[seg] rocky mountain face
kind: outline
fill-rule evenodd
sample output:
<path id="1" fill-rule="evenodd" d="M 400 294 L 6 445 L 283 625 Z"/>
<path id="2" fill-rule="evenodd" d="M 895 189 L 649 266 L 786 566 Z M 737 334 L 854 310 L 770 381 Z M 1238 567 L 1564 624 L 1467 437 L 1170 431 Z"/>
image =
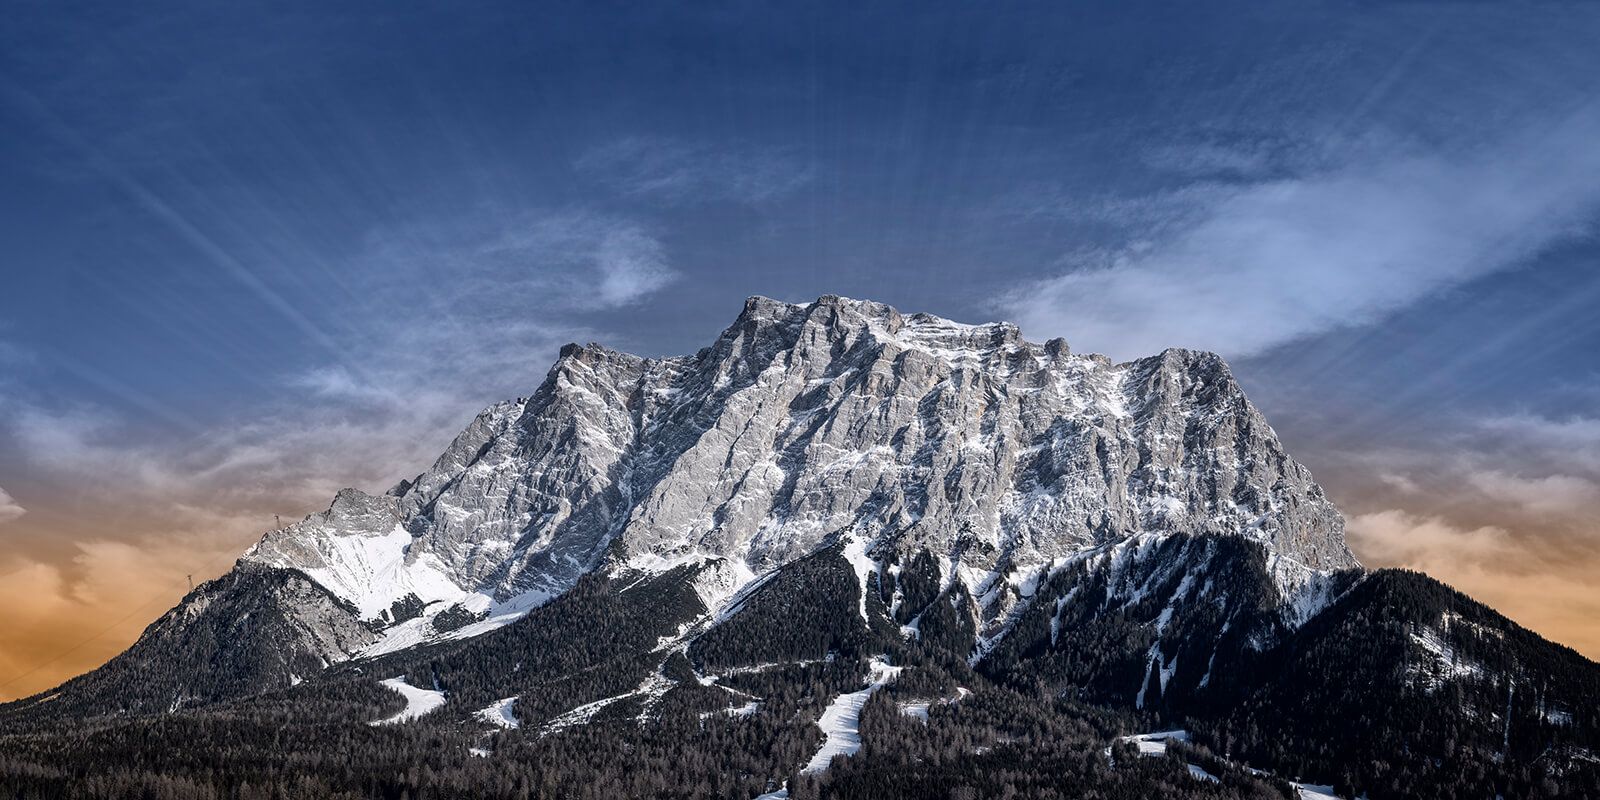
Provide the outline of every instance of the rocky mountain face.
<path id="1" fill-rule="evenodd" d="M 357 609 L 358 618 L 381 629 L 379 652 L 429 638 L 437 614 L 457 608 L 476 620 L 505 622 L 558 594 L 594 568 L 661 568 L 715 558 L 725 566 L 709 599 L 840 536 L 851 538 L 873 563 L 893 554 L 931 553 L 944 576 L 984 589 L 982 611 L 989 621 L 1002 616 L 1018 598 L 1014 585 L 1039 565 L 1133 535 L 1162 531 L 1247 537 L 1311 572 L 1355 566 L 1342 537 L 1342 518 L 1304 468 L 1290 458 L 1216 355 L 1177 350 L 1125 364 L 1071 353 L 1064 342 L 1030 343 L 1006 323 L 970 327 L 873 303 L 828 297 L 803 306 L 754 297 L 712 346 L 692 356 L 657 360 L 570 344 L 532 397 L 493 406 L 476 418 L 428 471 L 379 498 L 343 491 L 328 511 L 263 537 L 243 562 L 299 570 Z M 331 660 L 355 653 L 323 652 Z"/>
<path id="2" fill-rule="evenodd" d="M 646 359 L 593 346 L 568 345 L 533 396 L 496 404 L 480 414 L 427 471 L 379 496 L 344 489 L 327 510 L 266 535 L 240 559 L 238 570 L 290 570 L 322 590 L 314 596 L 264 598 L 292 624 L 272 634 L 286 661 L 336 662 L 494 630 L 559 595 L 592 570 L 661 572 L 681 564 L 709 564 L 695 579 L 703 601 L 714 609 L 750 580 L 833 542 L 841 542 L 862 583 L 885 563 L 923 557 L 933 563 L 941 590 L 958 583 L 972 595 L 985 648 L 1043 572 L 1108 545 L 1160 534 L 1241 537 L 1271 551 L 1287 621 L 1306 615 L 1293 607 L 1317 575 L 1357 566 L 1343 540 L 1343 519 L 1305 468 L 1290 458 L 1219 356 L 1176 349 L 1125 364 L 1071 352 L 1065 341 L 1027 342 L 1011 324 L 968 325 L 831 295 L 801 306 L 755 296 L 712 346 L 686 358 Z M 236 574 L 193 595 L 146 635 L 134 652 L 183 638 L 217 596 L 238 583 Z M 264 669 L 220 685 L 259 689 L 289 680 L 287 669 Z M 193 694 L 147 701 L 195 702 L 207 697 Z"/>
<path id="3" fill-rule="evenodd" d="M 1542 780 L 1561 791 L 1593 781 L 1600 669 L 1417 574 L 1362 571 L 1345 545 L 1341 514 L 1281 444 L 1217 355 L 1177 350 L 1125 363 L 1071 352 L 1065 342 L 1029 343 L 1008 323 L 971 326 L 862 301 L 827 296 L 804 306 L 755 297 L 711 346 L 689 357 L 652 359 L 570 344 L 533 395 L 485 409 L 427 471 L 379 496 L 344 489 L 326 510 L 263 536 L 227 576 L 200 586 L 109 665 L 44 695 L 0 707 L 0 746 L 8 725 L 37 750 L 29 775 L 94 771 L 91 756 L 51 761 L 50 726 L 116 718 L 132 742 L 169 741 L 169 714 L 198 730 L 226 730 L 252 719 L 276 742 L 287 725 L 320 744 L 297 754 L 343 775 L 405 772 L 406 763 L 362 738 L 381 721 L 421 719 L 412 745 L 437 755 L 440 736 L 476 756 L 512 752 L 554 796 L 683 793 L 682 778 L 638 778 L 640 764 L 700 763 L 708 795 L 814 796 L 830 752 L 851 753 L 850 715 L 895 743 L 922 741 L 871 711 L 880 689 L 926 718 L 977 691 L 975 718 L 937 716 L 971 737 L 1012 742 L 1008 765 L 1049 757 L 1027 775 L 1066 774 L 1137 797 L 1168 791 L 1146 771 L 1113 773 L 1050 749 L 1070 740 L 1098 754 L 1114 712 L 1145 724 L 1188 725 L 1220 751 L 1364 787 L 1490 786 L 1514 796 Z M 845 796 L 917 796 L 913 764 L 950 758 L 903 744 L 897 783 L 850 784 L 850 771 L 834 772 Z M 1243 797 L 1264 773 L 1223 758 L 1207 762 Z M 476 771 L 445 761 L 439 775 L 457 769 L 467 797 L 483 793 Z M 593 789 L 592 775 L 615 768 L 634 782 Z M 1427 712 L 1373 717 L 1371 703 Z M 1354 718 L 1364 740 L 1334 744 Z M 1472 777 L 1439 767 L 1447 762 L 1479 765 Z"/>

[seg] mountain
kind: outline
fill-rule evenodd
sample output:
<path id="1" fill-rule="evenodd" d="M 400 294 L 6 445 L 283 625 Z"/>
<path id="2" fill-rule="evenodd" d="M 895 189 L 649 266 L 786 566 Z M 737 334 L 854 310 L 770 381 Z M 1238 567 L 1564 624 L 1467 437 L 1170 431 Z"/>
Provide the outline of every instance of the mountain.
<path id="1" fill-rule="evenodd" d="M 344 489 L 325 511 L 263 536 L 226 576 L 198 587 L 116 660 L 49 693 L 0 707 L 0 744 L 24 755 L 1 764 L 42 795 L 71 785 L 111 755 L 190 774 L 137 742 L 186 743 L 217 779 L 196 789 L 318 781 L 318 790 L 368 798 L 433 786 L 442 796 L 500 796 L 472 754 L 533 766 L 504 795 L 916 796 L 957 776 L 982 793 L 1060 794 L 1069 776 L 1110 796 L 1190 793 L 1270 797 L 1285 786 L 1261 769 L 1319 776 L 1347 791 L 1559 793 L 1594 785 L 1600 668 L 1415 573 L 1363 572 L 1345 545 L 1342 517 L 1213 354 L 1176 350 L 1125 363 L 1071 352 L 1064 340 L 1030 343 L 1009 323 L 972 326 L 831 295 L 801 306 L 756 297 L 710 347 L 686 358 L 646 359 L 593 346 L 568 345 L 534 394 L 487 408 L 424 473 L 378 496 Z M 268 737 L 301 758 L 295 771 L 272 770 L 204 743 L 215 735 Z M 1161 723 L 1190 728 L 1169 759 L 1116 758 L 1128 728 Z M 1372 714 L 1373 700 L 1419 711 L 1400 718 Z M 63 736 L 77 743 L 70 758 L 48 755 Z M 406 725 L 366 724 L 413 712 Z"/>

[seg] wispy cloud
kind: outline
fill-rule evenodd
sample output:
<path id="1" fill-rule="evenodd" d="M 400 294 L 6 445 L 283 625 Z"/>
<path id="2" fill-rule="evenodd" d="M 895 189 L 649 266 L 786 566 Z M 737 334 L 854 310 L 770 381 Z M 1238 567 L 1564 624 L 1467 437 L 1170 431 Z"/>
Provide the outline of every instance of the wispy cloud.
<path id="1" fill-rule="evenodd" d="M 1581 465 L 1600 473 L 1600 418 L 1587 416 L 1552 417 L 1525 412 L 1487 417 L 1477 422 L 1478 431 L 1502 440 L 1520 443 L 1525 447 L 1536 448 L 1565 463 Z"/>
<path id="2" fill-rule="evenodd" d="M 669 265 L 662 241 L 647 227 L 633 220 L 589 213 L 561 212 L 548 214 L 527 214 L 505 227 L 473 252 L 455 254 L 454 260 L 465 258 L 478 262 L 474 265 L 497 279 L 507 278 L 560 293 L 559 303 L 572 310 L 616 308 L 634 303 L 672 282 L 678 275 Z"/>
<path id="3" fill-rule="evenodd" d="M 1454 574 L 1469 566 L 1480 570 L 1485 564 L 1500 563 L 1516 554 L 1517 544 L 1507 529 L 1494 526 L 1482 526 L 1470 529 L 1459 527 L 1440 517 L 1419 515 L 1398 509 L 1385 510 L 1354 516 L 1349 520 L 1348 529 L 1353 545 L 1366 557 L 1381 565 L 1400 565 L 1436 574 Z"/>
<path id="4" fill-rule="evenodd" d="M 1491 146 L 1419 147 L 1367 144 L 1300 176 L 1234 184 L 1211 182 L 1166 193 L 1184 202 L 1165 214 L 1176 223 L 1155 222 L 1153 238 L 1138 238 L 1119 250 L 1077 255 L 1071 271 L 1018 289 L 1001 300 L 1002 309 L 1035 337 L 1062 335 L 1082 347 L 1128 357 L 1176 345 L 1213 350 L 1232 356 L 1253 355 L 1296 339 L 1374 321 L 1430 295 L 1490 273 L 1522 265 L 1552 244 L 1585 231 L 1600 206 L 1600 114 L 1590 108 L 1501 138 Z M 1203 167 L 1254 170 L 1250 154 L 1221 160 L 1213 149 L 1196 155 Z"/>
<path id="5" fill-rule="evenodd" d="M 605 337 L 581 322 L 584 313 L 637 304 L 673 278 L 661 242 L 631 221 L 581 214 L 562 214 L 514 215 L 499 229 L 442 226 L 376 233 L 356 272 L 363 277 L 345 314 L 353 334 L 343 342 L 342 356 L 281 377 L 284 385 L 299 391 L 286 399 L 249 407 L 179 442 L 140 438 L 133 420 L 111 407 L 12 400 L 1 415 L 32 468 L 119 495 L 134 504 L 184 503 L 222 513 L 308 510 L 327 500 L 335 489 L 350 485 L 377 491 L 427 465 L 478 409 L 535 390 L 563 342 Z"/>
<path id="6" fill-rule="evenodd" d="M 805 163 L 787 151 L 736 145 L 715 146 L 654 137 L 628 137 L 591 149 L 576 161 L 576 168 L 624 195 L 647 197 L 673 203 L 728 201 L 757 206 L 785 197 L 806 185 L 812 178 L 812 171 Z"/>
<path id="7" fill-rule="evenodd" d="M 1551 516 L 1586 516 L 1600 509 L 1600 486 L 1590 479 L 1573 475 L 1555 474 L 1533 477 L 1527 477 L 1497 469 L 1474 471 L 1468 476 L 1472 487 L 1493 501 L 1512 504 L 1532 515 Z"/>
<path id="8" fill-rule="evenodd" d="M 16 502 L 4 489 L 0 487 L 0 524 L 12 521 L 26 513 L 26 509 Z"/>
<path id="9" fill-rule="evenodd" d="M 1283 139 L 1242 138 L 1238 140 L 1204 139 L 1179 143 L 1168 143 L 1152 146 L 1143 152 L 1142 159 L 1146 164 L 1163 172 L 1200 179 L 1226 181 L 1259 181 L 1287 171 L 1291 166 L 1313 155 L 1305 144 Z"/>
<path id="10" fill-rule="evenodd" d="M 9 429 L 32 468 L 154 503 L 185 503 L 222 512 L 316 505 L 345 485 L 377 490 L 426 466 L 475 412 L 496 401 L 533 392 L 564 342 L 606 337 L 586 324 L 587 315 L 641 303 L 677 277 L 663 243 L 647 226 L 625 217 L 572 210 L 471 209 L 453 217 L 416 220 L 369 232 L 364 249 L 345 266 L 349 299 L 338 309 L 342 329 L 337 356 L 313 361 L 298 371 L 279 376 L 290 396 L 241 406 L 240 413 L 173 442 L 141 437 L 135 421 L 118 409 L 86 403 L 64 404 L 41 397 L 8 399 L 0 408 L 0 425 Z"/>
<path id="11" fill-rule="evenodd" d="M 1446 418 L 1414 441 L 1401 440 L 1383 444 L 1366 443 L 1353 450 L 1337 450 L 1324 454 L 1323 462 L 1356 490 L 1369 510 L 1374 502 L 1408 509 L 1430 503 L 1429 513 L 1459 522 L 1491 523 L 1509 529 L 1514 536 L 1536 535 L 1558 539 L 1587 540 L 1600 550 L 1600 421 L 1580 417 L 1552 418 L 1529 413 L 1507 416 Z"/>

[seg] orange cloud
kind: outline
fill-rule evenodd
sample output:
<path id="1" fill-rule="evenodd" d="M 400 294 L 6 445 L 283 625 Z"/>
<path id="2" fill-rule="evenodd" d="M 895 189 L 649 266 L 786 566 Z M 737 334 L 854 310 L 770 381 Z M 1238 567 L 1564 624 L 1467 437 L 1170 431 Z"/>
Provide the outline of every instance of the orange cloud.
<path id="1" fill-rule="evenodd" d="M 1532 537 L 1518 536 L 1506 528 L 1494 526 L 1463 528 L 1436 516 L 1420 516 L 1396 508 L 1350 517 L 1347 528 L 1351 546 L 1369 567 L 1404 567 L 1420 570 L 1474 597 L 1536 632 L 1577 649 L 1592 658 L 1600 657 L 1600 597 L 1594 592 L 1590 576 L 1600 573 L 1600 559 L 1578 547 L 1564 552 L 1565 568 L 1551 571 L 1548 546 L 1537 546 Z"/>
<path id="2" fill-rule="evenodd" d="M 188 590 L 190 574 L 196 584 L 225 572 L 262 527 L 256 518 L 235 518 L 192 508 L 176 507 L 168 526 L 158 529 L 126 527 L 125 521 L 109 522 L 103 513 L 94 515 L 119 537 L 90 538 L 74 542 L 63 552 L 13 556 L 0 562 L 0 608 L 6 608 L 6 624 L 0 627 L 0 701 L 31 695 L 96 667 L 128 647 L 147 625 L 180 600 Z M 29 533 L 35 538 L 49 534 L 36 528 Z"/>

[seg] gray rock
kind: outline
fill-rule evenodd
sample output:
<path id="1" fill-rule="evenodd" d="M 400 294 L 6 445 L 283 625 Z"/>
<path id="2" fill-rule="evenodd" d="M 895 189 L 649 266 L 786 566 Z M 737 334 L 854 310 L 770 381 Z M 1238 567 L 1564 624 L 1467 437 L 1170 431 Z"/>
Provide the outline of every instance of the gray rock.
<path id="1" fill-rule="evenodd" d="M 653 569 L 694 560 L 721 559 L 712 604 L 747 580 L 842 536 L 862 543 L 870 561 L 927 550 L 942 566 L 945 580 L 993 588 L 1061 558 L 1135 535 L 1169 532 L 1247 537 L 1308 571 L 1327 571 L 1357 565 L 1343 539 L 1343 519 L 1305 468 L 1290 458 L 1219 356 L 1180 349 L 1117 365 L 1102 356 L 1073 354 L 1065 342 L 1028 343 L 1012 324 L 964 325 L 922 314 L 903 315 L 887 305 L 828 296 L 800 306 L 755 296 L 716 342 L 693 356 L 651 360 L 590 345 L 568 345 L 533 396 L 492 406 L 475 419 L 426 472 L 377 498 L 346 489 L 326 512 L 265 536 L 244 560 L 303 572 L 382 626 L 383 610 L 414 592 L 427 606 L 422 619 L 458 605 L 489 617 L 485 629 L 563 591 L 591 569 Z M 984 616 L 993 622 L 1009 610 L 1012 592 L 983 592 Z M 390 648 L 413 643 L 408 634 L 392 637 Z"/>

